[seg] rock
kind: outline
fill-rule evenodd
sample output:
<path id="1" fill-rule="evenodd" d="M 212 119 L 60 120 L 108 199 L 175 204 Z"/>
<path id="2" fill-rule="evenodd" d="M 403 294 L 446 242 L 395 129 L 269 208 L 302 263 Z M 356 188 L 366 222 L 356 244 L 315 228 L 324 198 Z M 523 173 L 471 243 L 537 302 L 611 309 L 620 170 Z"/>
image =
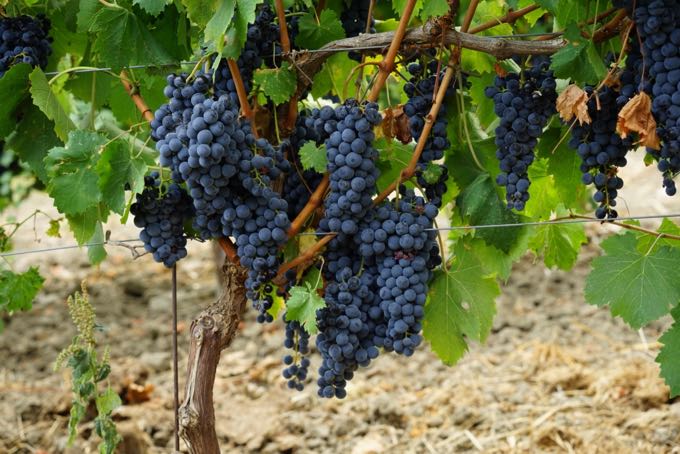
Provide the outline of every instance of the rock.
<path id="1" fill-rule="evenodd" d="M 385 452 L 385 446 L 381 438 L 376 434 L 370 434 L 365 437 L 357 441 L 352 450 L 350 454 L 379 454 Z"/>

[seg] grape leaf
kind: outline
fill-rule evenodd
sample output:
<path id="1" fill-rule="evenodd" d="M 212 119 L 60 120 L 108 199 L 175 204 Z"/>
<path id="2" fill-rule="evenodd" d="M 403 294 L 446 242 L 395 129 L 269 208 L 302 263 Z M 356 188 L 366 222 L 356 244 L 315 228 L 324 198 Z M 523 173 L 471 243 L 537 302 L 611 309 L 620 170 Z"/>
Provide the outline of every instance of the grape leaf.
<path id="1" fill-rule="evenodd" d="M 209 20 L 212 18 L 216 11 L 220 2 L 219 0 L 181 0 L 181 2 L 186 8 L 189 18 L 200 27 L 205 27 Z"/>
<path id="2" fill-rule="evenodd" d="M 40 68 L 35 68 L 31 73 L 29 77 L 31 84 L 30 90 L 34 103 L 50 120 L 54 121 L 54 129 L 57 135 L 62 141 L 66 142 L 70 131 L 74 130 L 75 126 L 59 103 L 54 93 L 48 83 L 46 76 Z"/>
<path id="3" fill-rule="evenodd" d="M 307 141 L 299 150 L 300 161 L 304 170 L 314 170 L 320 173 L 326 172 L 327 160 L 325 144 L 317 147 L 312 141 Z"/>
<path id="4" fill-rule="evenodd" d="M 94 206 L 87 209 L 85 212 L 72 215 L 66 215 L 69 225 L 69 227 L 74 235 L 74 237 L 79 245 L 83 245 L 92 238 L 95 233 L 96 227 L 99 220 L 100 211 L 98 206 Z"/>
<path id="5" fill-rule="evenodd" d="M 107 254 L 106 250 L 103 244 L 99 244 L 105 242 L 105 237 L 102 224 L 100 221 L 97 221 L 94 235 L 90 238 L 89 242 L 94 244 L 88 247 L 88 257 L 91 263 L 95 265 L 100 263 L 106 258 Z"/>
<path id="6" fill-rule="evenodd" d="M 212 17 L 208 22 L 205 28 L 205 41 L 215 41 L 226 32 L 227 28 L 230 24 L 234 15 L 236 4 L 235 0 L 224 0 L 218 3 L 217 9 Z"/>
<path id="7" fill-rule="evenodd" d="M 160 42 L 155 39 L 146 26 L 132 11 L 122 7 L 101 7 L 91 16 L 86 29 L 95 35 L 93 50 L 100 58 L 103 63 L 117 69 L 133 64 L 156 65 L 169 63 L 173 61 L 172 55 L 166 51 Z"/>
<path id="8" fill-rule="evenodd" d="M 157 16 L 162 13 L 166 6 L 169 2 L 169 0 L 133 0 L 133 4 L 138 6 L 149 14 L 153 16 Z"/>
<path id="9" fill-rule="evenodd" d="M 123 214 L 126 206 L 125 195 L 125 187 L 128 183 L 132 192 L 140 192 L 144 185 L 144 176 L 147 170 L 147 166 L 143 158 L 134 156 L 131 152 L 129 145 L 122 142 L 116 141 L 107 146 L 97 164 L 96 171 L 99 177 L 99 185 L 103 198 L 111 209 L 118 214 Z"/>
<path id="10" fill-rule="evenodd" d="M 559 195 L 559 198 L 566 208 L 580 208 L 584 199 L 587 195 L 585 186 L 581 182 L 581 173 L 580 168 L 581 160 L 576 151 L 568 146 L 567 140 L 562 140 L 564 133 L 569 134 L 566 130 L 560 127 L 551 127 L 546 130 L 539 141 L 537 149 L 537 155 L 539 158 L 548 159 L 548 171 L 554 178 L 556 191 Z"/>
<path id="11" fill-rule="evenodd" d="M 268 97 L 277 105 L 281 104 L 289 100 L 296 90 L 297 86 L 297 80 L 294 70 L 293 72 L 287 64 L 279 68 L 264 68 L 256 70 L 254 74 L 254 81 L 263 88 L 264 94 Z"/>
<path id="12" fill-rule="evenodd" d="M 46 236 L 52 237 L 61 238 L 60 229 L 60 220 L 58 219 L 53 219 L 49 221 L 49 227 L 46 232 Z"/>
<path id="13" fill-rule="evenodd" d="M 376 184 L 380 191 L 396 180 L 403 168 L 407 165 L 413 154 L 413 145 L 409 144 L 402 144 L 401 142 L 394 140 L 389 141 L 384 138 L 379 138 L 374 142 L 374 146 L 379 152 L 377 166 L 380 171 L 379 177 Z"/>
<path id="14" fill-rule="evenodd" d="M 458 361 L 468 348 L 466 337 L 483 343 L 489 333 L 496 310 L 495 299 L 500 293 L 499 286 L 493 277 L 484 276 L 484 270 L 479 261 L 459 244 L 455 249 L 454 262 L 448 271 L 439 270 L 434 273 L 427 300 L 423 325 L 423 335 L 430 343 L 433 350 L 445 364 L 451 365 Z"/>
<path id="15" fill-rule="evenodd" d="M 392 0 L 392 9 L 400 18 L 405 8 L 409 0 Z M 423 7 L 423 0 L 417 0 L 416 2 L 411 16 L 416 18 Z M 426 2 L 430 2 L 434 0 L 426 0 Z"/>
<path id="16" fill-rule="evenodd" d="M 423 21 L 427 21 L 429 18 L 434 17 L 442 16 L 448 13 L 449 9 L 448 0 L 428 0 L 424 2 L 422 10 L 419 17 Z"/>
<path id="17" fill-rule="evenodd" d="M 22 113 L 22 120 L 18 125 L 16 133 L 11 136 L 6 144 L 7 148 L 13 150 L 23 162 L 27 163 L 30 168 L 43 183 L 47 184 L 48 180 L 47 173 L 45 169 L 44 159 L 48 150 L 59 145 L 60 142 L 54 131 L 54 123 L 47 118 L 35 105 L 29 104 Z"/>
<path id="18" fill-rule="evenodd" d="M 313 12 L 307 13 L 300 18 L 299 23 L 299 32 L 295 39 L 295 44 L 304 49 L 317 49 L 330 42 L 345 37 L 345 33 L 342 24 L 335 11 L 328 9 L 324 9 L 319 16 L 317 22 L 317 15 Z"/>
<path id="19" fill-rule="evenodd" d="M 31 267 L 28 271 L 18 274 L 8 270 L 0 271 L 0 308 L 10 312 L 21 310 L 28 310 L 32 308 L 32 303 L 38 292 L 43 286 L 44 280 L 36 267 Z"/>
<path id="20" fill-rule="evenodd" d="M 631 326 L 636 329 L 668 313 L 670 309 L 680 301 L 680 282 L 674 271 L 680 268 L 680 250 L 666 247 L 644 254 L 638 251 L 636 237 L 632 232 L 614 236 L 602 242 L 602 247 L 606 254 L 593 260 L 592 269 L 586 281 L 585 294 L 587 303 L 599 306 L 609 305 L 613 316 L 619 316 Z"/>
<path id="21" fill-rule="evenodd" d="M 656 358 L 655 361 L 660 364 L 661 374 L 667 384 L 670 388 L 670 398 L 680 395 L 680 307 L 676 307 L 672 312 L 674 320 L 673 325 L 660 337 L 659 341 L 663 346 Z"/>
<path id="22" fill-rule="evenodd" d="M 655 251 L 665 246 L 667 247 L 678 248 L 680 247 L 680 241 L 673 239 L 663 238 L 659 238 L 655 236 L 644 233 L 638 233 L 638 243 L 637 248 L 640 253 L 645 253 L 651 249 Z M 669 219 L 665 217 L 656 232 L 680 236 L 680 227 Z"/>
<path id="23" fill-rule="evenodd" d="M 529 189 L 530 197 L 526 204 L 524 213 L 529 217 L 547 220 L 560 202 L 560 198 L 558 194 L 553 176 L 548 172 L 548 161 L 544 159 L 536 159 L 528 169 L 529 180 L 531 184 Z"/>
<path id="24" fill-rule="evenodd" d="M 17 121 L 15 114 L 15 110 L 24 97 L 28 92 L 28 76 L 31 70 L 30 65 L 21 63 L 11 67 L 0 79 L 0 99 L 2 99 L 2 107 L 0 110 L 0 139 L 4 138 L 15 129 Z"/>
<path id="25" fill-rule="evenodd" d="M 567 79 L 571 79 L 575 82 L 580 83 L 595 83 L 603 79 L 607 72 L 607 69 L 597 51 L 595 43 L 591 41 L 582 39 L 580 35 L 580 31 L 575 23 L 571 23 L 565 32 L 565 38 L 570 42 L 551 57 L 552 59 L 551 67 L 558 78 Z M 574 68 L 580 69 L 574 72 Z"/>
<path id="26" fill-rule="evenodd" d="M 581 245 L 587 243 L 587 239 L 585 233 L 583 225 L 575 224 L 546 224 L 535 227 L 534 235 L 529 239 L 529 247 L 538 255 L 542 255 L 545 265 L 550 268 L 555 266 L 564 270 L 570 270 L 576 262 Z"/>
<path id="27" fill-rule="evenodd" d="M 488 173 L 481 173 L 458 197 L 458 206 L 461 214 L 464 218 L 468 218 L 471 225 L 520 224 L 520 217 L 509 210 L 496 191 L 495 184 Z M 475 236 L 480 238 L 504 252 L 508 253 L 526 232 L 526 227 L 521 226 L 510 228 L 499 227 L 483 228 L 479 229 L 475 232 Z"/>
<path id="28" fill-rule="evenodd" d="M 290 289 L 289 294 L 290 295 L 286 303 L 286 321 L 297 320 L 311 336 L 318 332 L 316 314 L 317 310 L 327 307 L 324 299 L 319 296 L 318 291 L 323 283 L 318 271 L 315 267 L 311 270 L 303 281 L 303 286 L 295 286 Z"/>
<path id="29" fill-rule="evenodd" d="M 47 187 L 48 194 L 54 199 L 55 205 L 62 214 L 73 215 L 84 212 L 89 208 L 98 204 L 102 197 L 99 187 L 99 177 L 95 171 L 95 167 L 99 158 L 98 149 L 105 143 L 105 139 L 98 134 L 84 131 L 74 131 L 69 134 L 69 139 L 65 146 L 52 148 L 45 159 L 46 168 L 51 179 Z"/>

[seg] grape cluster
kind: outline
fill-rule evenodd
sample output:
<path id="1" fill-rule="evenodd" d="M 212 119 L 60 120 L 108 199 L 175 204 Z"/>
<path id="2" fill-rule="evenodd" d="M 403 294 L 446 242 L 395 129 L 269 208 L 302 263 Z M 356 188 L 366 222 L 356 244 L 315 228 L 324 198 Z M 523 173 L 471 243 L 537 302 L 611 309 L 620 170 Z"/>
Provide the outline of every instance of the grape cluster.
<path id="1" fill-rule="evenodd" d="M 437 78 L 441 81 L 444 72 L 437 73 L 437 61 L 432 61 L 427 64 L 412 63 L 407 68 L 412 77 L 404 87 L 404 91 L 410 99 L 404 106 L 404 112 L 409 119 L 409 128 L 413 138 L 418 141 L 425 123 L 425 119 L 433 105 L 435 87 Z M 445 165 L 437 164 L 440 169 L 438 181 L 428 182 L 424 176 L 425 169 L 434 162 L 443 158 L 445 150 L 451 146 L 447 136 L 447 125 L 446 106 L 442 105 L 419 159 L 416 176 L 418 183 L 425 190 L 425 194 L 430 202 L 440 207 L 442 202 L 442 197 L 446 190 L 446 182 L 448 178 L 448 170 Z M 456 94 L 455 80 L 447 89 L 446 97 L 450 98 Z"/>
<path id="2" fill-rule="evenodd" d="M 506 188 L 507 207 L 522 211 L 529 197 L 530 181 L 528 177 L 528 169 L 534 159 L 534 149 L 541 134 L 549 119 L 555 112 L 555 104 L 557 97 L 555 89 L 556 85 L 553 73 L 549 69 L 550 61 L 547 57 L 533 56 L 531 62 L 531 66 L 525 69 L 522 74 L 510 73 L 504 76 L 496 76 L 494 86 L 486 88 L 485 95 L 494 101 L 496 114 L 500 119 L 500 125 L 495 129 L 496 156 L 500 163 L 501 172 L 497 178 L 497 184 Z"/>
<path id="3" fill-rule="evenodd" d="M 145 189 L 136 196 L 136 202 L 132 204 L 130 210 L 134 217 L 134 224 L 141 229 L 140 238 L 144 244 L 145 250 L 151 253 L 155 261 L 161 263 L 170 268 L 179 260 L 187 255 L 186 245 L 187 237 L 184 231 L 184 222 L 193 216 L 193 209 L 191 199 L 183 188 L 175 183 L 163 186 L 158 172 L 153 172 L 145 178 Z"/>
<path id="4" fill-rule="evenodd" d="M 680 80 L 680 3 L 674 0 L 639 0 L 633 13 L 637 31 L 643 43 L 643 51 L 652 83 L 651 91 L 653 98 L 652 111 L 657 122 L 657 132 L 662 142 L 659 152 L 650 150 L 658 160 L 658 167 L 664 176 L 663 185 L 667 194 L 673 196 L 676 192 L 676 186 L 673 178 L 680 170 L 680 91 L 678 87 Z"/>
<path id="5" fill-rule="evenodd" d="M 307 378 L 310 361 L 307 356 L 309 353 L 309 335 L 299 322 L 294 320 L 285 322 L 285 335 L 284 346 L 288 349 L 292 350 L 293 354 L 288 354 L 284 356 L 283 361 L 286 366 L 283 371 L 283 376 L 287 381 L 289 388 L 300 391 L 304 389 L 304 382 Z"/>
<path id="6" fill-rule="evenodd" d="M 377 266 L 377 277 L 376 282 L 379 305 L 386 323 L 386 332 L 382 343 L 386 350 L 410 356 L 422 340 L 420 334 L 425 301 L 432 269 L 441 263 L 433 222 L 438 212 L 437 206 L 412 192 L 402 187 L 397 210 L 392 203 L 384 203 L 375 211 L 373 219 L 366 223 L 357 238 L 359 245 L 358 249 L 364 261 L 370 263 L 375 262 Z"/>
<path id="7" fill-rule="evenodd" d="M 341 15 L 341 21 L 347 37 L 353 37 L 366 32 L 367 21 L 371 0 L 351 0 Z M 348 52 L 348 57 L 356 61 L 361 61 L 361 53 L 353 51 Z M 375 33 L 375 29 L 374 25 L 375 21 L 372 16 L 369 28 L 369 33 Z"/>
<path id="8" fill-rule="evenodd" d="M 52 51 L 51 46 L 52 38 L 48 36 L 50 28 L 50 21 L 44 15 L 40 14 L 34 18 L 26 15 L 15 17 L 0 17 L 0 78 L 13 65 L 19 63 L 25 63 L 43 68 L 47 65 L 47 59 Z"/>
<path id="9" fill-rule="evenodd" d="M 271 307 L 272 299 L 263 289 L 263 285 L 274 276 L 279 262 L 278 248 L 286 239 L 286 231 L 289 227 L 288 204 L 272 188 L 272 184 L 282 173 L 290 171 L 290 166 L 280 149 L 276 149 L 263 139 L 256 139 L 248 121 L 238 118 L 238 106 L 234 104 L 230 95 L 221 91 L 211 84 L 210 75 L 199 73 L 193 81 L 187 81 L 187 74 L 169 76 L 165 94 L 170 97 L 169 102 L 157 111 L 152 125 L 163 165 L 171 167 L 173 178 L 179 182 L 186 182 L 195 210 L 194 227 L 204 239 L 233 236 L 242 265 L 249 269 L 246 285 L 248 296 L 260 312 L 259 319 L 263 321 L 272 319 L 267 310 Z"/>
<path id="10" fill-rule="evenodd" d="M 617 174 L 618 168 L 626 165 L 626 153 L 634 146 L 630 137 L 622 139 L 616 131 L 618 98 L 622 96 L 611 88 L 604 86 L 594 97 L 592 87 L 585 88 L 590 98 L 587 105 L 592 122 L 588 124 L 573 124 L 569 145 L 577 151 L 582 161 L 580 168 L 583 174 L 582 180 L 584 184 L 592 184 L 597 188 L 593 198 L 599 205 L 595 213 L 598 219 L 615 218 L 619 215 L 613 208 L 616 204 L 617 191 L 623 187 L 623 181 Z"/>

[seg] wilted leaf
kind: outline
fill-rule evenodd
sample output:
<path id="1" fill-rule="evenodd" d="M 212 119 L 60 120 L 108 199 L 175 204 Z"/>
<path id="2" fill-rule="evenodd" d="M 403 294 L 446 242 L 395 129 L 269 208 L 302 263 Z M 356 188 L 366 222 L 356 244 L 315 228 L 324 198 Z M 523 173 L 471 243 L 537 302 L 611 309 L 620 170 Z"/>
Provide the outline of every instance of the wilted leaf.
<path id="1" fill-rule="evenodd" d="M 405 144 L 411 142 L 412 138 L 408 122 L 408 118 L 403 111 L 403 106 L 396 106 L 398 107 L 385 109 L 383 120 L 381 124 L 383 135 L 390 139 L 396 138 L 401 142 Z"/>
<path id="2" fill-rule="evenodd" d="M 638 134 L 640 138 L 638 144 L 658 150 L 660 147 L 659 139 L 656 133 L 656 122 L 651 112 L 651 99 L 646 93 L 641 92 L 630 100 L 621 110 L 618 115 L 617 126 L 617 132 L 624 138 L 632 132 Z"/>
<path id="3" fill-rule="evenodd" d="M 589 115 L 587 106 L 588 96 L 586 92 L 575 84 L 571 84 L 561 93 L 557 99 L 556 106 L 557 110 L 564 121 L 569 122 L 575 115 L 580 124 L 587 124 L 591 123 L 591 119 Z"/>

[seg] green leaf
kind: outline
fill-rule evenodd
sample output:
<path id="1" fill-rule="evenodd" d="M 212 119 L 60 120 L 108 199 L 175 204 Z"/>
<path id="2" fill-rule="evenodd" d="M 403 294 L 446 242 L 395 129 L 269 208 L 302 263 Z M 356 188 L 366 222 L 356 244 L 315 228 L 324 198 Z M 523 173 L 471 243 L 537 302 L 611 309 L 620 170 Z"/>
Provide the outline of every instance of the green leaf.
<path id="1" fill-rule="evenodd" d="M 395 13 L 400 17 L 405 9 L 408 0 L 392 0 L 392 8 Z M 419 13 L 423 7 L 423 0 L 417 0 L 412 13 L 412 17 L 418 17 Z M 425 0 L 426 4 L 427 3 L 434 0 Z"/>
<path id="2" fill-rule="evenodd" d="M 120 69 L 125 66 L 137 64 L 152 65 L 159 65 L 173 62 L 173 57 L 153 36 L 147 28 L 145 23 L 129 10 L 122 7 L 111 8 L 102 6 L 92 17 L 88 24 L 88 31 L 95 35 L 93 49 L 103 63 L 116 69 Z"/>
<path id="3" fill-rule="evenodd" d="M 319 296 L 318 291 L 321 287 L 322 283 L 318 269 L 312 268 L 303 281 L 303 286 L 295 286 L 290 289 L 289 294 L 290 295 L 286 303 L 286 321 L 297 320 L 311 336 L 318 332 L 316 314 L 317 310 L 322 309 L 327 306 L 324 299 Z"/>
<path id="4" fill-rule="evenodd" d="M 103 229 L 102 223 L 98 221 L 95 228 L 95 232 L 89 241 L 89 242 L 94 244 L 88 247 L 88 257 L 90 261 L 94 266 L 100 263 L 106 258 L 107 254 L 106 250 L 103 244 L 99 244 L 105 242 L 105 237 Z"/>
<path id="5" fill-rule="evenodd" d="M 327 158 L 325 145 L 316 146 L 315 142 L 307 141 L 299 150 L 300 161 L 304 170 L 315 170 L 316 172 L 323 173 L 326 171 L 327 162 Z"/>
<path id="6" fill-rule="evenodd" d="M 189 18 L 201 28 L 205 27 L 217 10 L 220 0 L 181 0 L 182 5 L 186 6 Z"/>
<path id="7" fill-rule="evenodd" d="M 11 67 L 0 79 L 0 99 L 2 99 L 0 106 L 0 139 L 3 139 L 15 129 L 17 122 L 15 111 L 18 106 L 28 92 L 28 76 L 31 71 L 30 65 L 22 63 Z"/>
<path id="8" fill-rule="evenodd" d="M 445 168 L 437 164 L 429 163 L 423 172 L 423 177 L 428 184 L 433 184 L 437 183 L 442 176 Z"/>
<path id="9" fill-rule="evenodd" d="M 455 250 L 454 262 L 448 272 L 439 270 L 434 273 L 427 300 L 423 325 L 423 335 L 430 343 L 433 350 L 445 364 L 452 365 L 460 359 L 468 348 L 466 337 L 482 343 L 490 332 L 495 311 L 495 299 L 501 292 L 494 277 L 485 277 L 482 265 L 465 248 L 458 246 Z"/>
<path id="10" fill-rule="evenodd" d="M 568 146 L 568 140 L 563 140 L 564 134 L 570 135 L 566 127 L 550 127 L 544 133 L 539 141 L 537 148 L 537 157 L 549 160 L 547 170 L 554 178 L 556 190 L 560 200 L 566 208 L 581 208 L 583 200 L 587 197 L 586 187 L 581 180 L 582 174 L 580 170 L 581 160 L 575 150 Z"/>
<path id="11" fill-rule="evenodd" d="M 297 87 L 297 80 L 294 70 L 293 72 L 287 64 L 279 68 L 265 69 L 265 68 L 256 70 L 254 74 L 254 81 L 263 88 L 264 94 L 272 100 L 277 105 L 281 104 L 289 100 L 295 92 Z"/>
<path id="12" fill-rule="evenodd" d="M 30 90 L 34 103 L 50 120 L 54 121 L 54 129 L 57 135 L 62 141 L 66 142 L 70 131 L 75 130 L 75 126 L 59 103 L 54 93 L 48 83 L 46 76 L 40 68 L 35 68 L 31 73 L 29 77 L 31 84 Z"/>
<path id="13" fill-rule="evenodd" d="M 544 159 L 535 159 L 528 171 L 528 176 L 531 183 L 529 190 L 530 197 L 525 207 L 524 214 L 531 218 L 544 219 L 548 219 L 557 206 L 560 202 L 560 198 L 556 188 L 555 180 L 548 170 L 548 161 Z"/>
<path id="14" fill-rule="evenodd" d="M 169 0 L 133 0 L 133 4 L 138 6 L 149 14 L 153 16 L 157 16 L 162 13 L 168 3 L 170 3 Z"/>
<path id="15" fill-rule="evenodd" d="M 324 9 L 319 16 L 319 20 L 314 12 L 307 13 L 300 18 L 299 23 L 299 33 L 295 39 L 295 44 L 304 49 L 317 49 L 328 43 L 345 37 L 345 33 L 342 24 L 335 11 L 328 9 Z"/>
<path id="16" fill-rule="evenodd" d="M 96 171 L 99 177 L 99 186 L 103 199 L 114 212 L 123 215 L 126 206 L 125 193 L 125 187 L 128 183 L 132 192 L 140 192 L 144 185 L 144 176 L 148 168 L 142 157 L 133 155 L 128 144 L 117 141 L 107 146 L 97 164 Z"/>
<path id="17" fill-rule="evenodd" d="M 122 405 L 122 402 L 118 394 L 109 386 L 105 391 L 98 395 L 95 400 L 97 411 L 100 416 L 106 415 L 110 415 L 113 411 L 113 410 Z"/>
<path id="18" fill-rule="evenodd" d="M 427 21 L 429 18 L 434 17 L 442 16 L 447 14 L 449 10 L 448 0 L 428 0 L 424 2 L 422 12 L 421 10 L 419 18 L 423 21 Z"/>
<path id="19" fill-rule="evenodd" d="M 236 4 L 235 0 L 224 0 L 219 3 L 216 11 L 205 27 L 205 41 L 217 41 L 226 31 L 231 22 L 234 15 Z"/>
<path id="20" fill-rule="evenodd" d="M 77 428 L 79 423 L 85 415 L 86 410 L 84 406 L 78 402 L 74 401 L 72 404 L 70 411 L 70 415 L 68 425 L 69 432 L 68 445 L 72 444 L 75 440 L 78 434 Z"/>
<path id="21" fill-rule="evenodd" d="M 666 247 L 643 255 L 637 248 L 636 236 L 632 233 L 610 237 L 601 244 L 606 254 L 593 260 L 592 269 L 586 281 L 585 295 L 587 303 L 599 306 L 609 305 L 613 316 L 621 316 L 623 320 L 636 329 L 668 313 L 680 300 L 680 281 L 674 271 L 680 268 L 680 250 Z"/>
<path id="22" fill-rule="evenodd" d="M 98 134 L 84 131 L 76 131 L 69 134 L 68 141 L 64 147 L 56 147 L 50 150 L 45 160 L 46 168 L 51 179 L 47 187 L 48 194 L 54 199 L 55 205 L 62 214 L 73 215 L 81 213 L 98 204 L 102 198 L 102 194 L 99 188 L 99 177 L 95 170 L 96 165 L 99 158 L 99 150 L 105 142 L 104 138 Z"/>
<path id="23" fill-rule="evenodd" d="M 665 246 L 675 248 L 680 248 L 680 241 L 674 239 L 662 238 L 644 233 L 638 233 L 638 243 L 637 247 L 639 252 L 644 253 L 650 250 L 655 251 Z M 658 233 L 663 233 L 680 236 L 680 226 L 677 225 L 668 218 L 664 218 L 660 226 L 657 230 Z"/>
<path id="24" fill-rule="evenodd" d="M 65 88 L 80 99 L 92 103 L 97 110 L 105 105 L 109 99 L 112 82 L 120 84 L 120 80 L 104 72 L 98 73 L 94 72 L 90 73 L 77 74 L 71 77 L 66 84 Z"/>
<path id="25" fill-rule="evenodd" d="M 495 184 L 488 173 L 482 173 L 459 195 L 457 204 L 462 216 L 468 218 L 470 225 L 520 224 L 520 218 L 506 207 L 505 202 L 501 200 L 496 190 Z M 481 238 L 489 244 L 507 253 L 519 242 L 522 236 L 526 234 L 526 227 L 520 226 L 511 228 L 500 227 L 494 228 L 483 228 L 476 231 L 475 236 Z"/>
<path id="26" fill-rule="evenodd" d="M 388 140 L 385 138 L 379 138 L 374 142 L 374 146 L 378 151 L 378 159 L 377 166 L 380 171 L 379 177 L 376 183 L 378 190 L 384 189 L 396 179 L 403 168 L 407 166 L 413 154 L 413 144 L 403 144 L 396 140 Z"/>
<path id="27" fill-rule="evenodd" d="M 655 360 L 660 364 L 661 374 L 667 384 L 670 388 L 670 398 L 680 395 L 680 309 L 677 308 L 673 310 L 674 324 L 660 337 L 659 341 L 663 346 L 660 351 Z"/>
<path id="28" fill-rule="evenodd" d="M 93 237 L 99 218 L 99 207 L 93 206 L 83 213 L 80 213 L 72 215 L 66 215 L 70 228 L 73 233 L 76 240 L 79 245 L 82 245 L 88 241 Z"/>
<path id="29" fill-rule="evenodd" d="M 46 235 L 50 237 L 54 237 L 59 238 L 61 237 L 60 232 L 60 222 L 58 219 L 54 219 L 49 221 L 49 227 L 46 232 Z"/>
<path id="30" fill-rule="evenodd" d="M 587 243 L 587 239 L 583 225 L 577 224 L 544 224 L 534 228 L 534 233 L 529 242 L 529 247 L 538 255 L 542 256 L 546 266 L 550 268 L 555 266 L 564 270 L 568 270 L 573 267 L 578 257 L 578 253 L 582 245 Z"/>
<path id="31" fill-rule="evenodd" d="M 607 72 L 602 58 L 597 51 L 595 43 L 587 40 L 583 40 L 580 36 L 580 31 L 575 23 L 571 23 L 565 32 L 565 36 L 570 42 L 556 53 L 552 57 L 552 62 L 551 67 L 558 78 L 569 79 L 578 83 L 595 83 L 603 79 Z M 573 70 L 578 67 L 578 71 Z"/>
<path id="32" fill-rule="evenodd" d="M 477 259 L 484 269 L 484 273 L 490 275 L 494 274 L 505 281 L 510 277 L 513 263 L 522 257 L 525 249 L 524 247 L 516 248 L 508 254 L 493 246 L 489 245 L 481 239 L 475 238 L 471 235 L 466 235 L 459 240 L 461 247 L 465 248 L 469 253 Z"/>
<path id="33" fill-rule="evenodd" d="M 56 135 L 54 131 L 54 123 L 47 118 L 36 106 L 31 104 L 27 106 L 22 114 L 23 118 L 19 124 L 16 133 L 11 136 L 6 143 L 6 147 L 14 151 L 22 161 L 26 163 L 43 184 L 47 184 L 48 180 L 47 173 L 45 169 L 44 159 L 49 149 L 57 146 L 61 143 Z"/>
<path id="34" fill-rule="evenodd" d="M 38 292 L 43 286 L 44 280 L 36 267 L 31 267 L 28 271 L 18 274 L 8 270 L 0 271 L 0 308 L 10 312 L 21 310 L 28 310 L 32 308 L 32 303 Z"/>

